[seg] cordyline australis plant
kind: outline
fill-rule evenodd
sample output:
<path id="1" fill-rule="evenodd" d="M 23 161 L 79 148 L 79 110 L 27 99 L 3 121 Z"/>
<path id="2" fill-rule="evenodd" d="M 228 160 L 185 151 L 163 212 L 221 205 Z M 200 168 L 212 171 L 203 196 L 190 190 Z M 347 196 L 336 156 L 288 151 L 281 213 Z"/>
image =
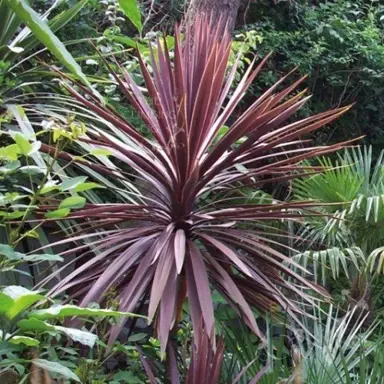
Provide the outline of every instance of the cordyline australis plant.
<path id="1" fill-rule="evenodd" d="M 186 373 L 182 381 L 186 384 L 199 384 L 203 383 L 216 384 L 220 382 L 221 370 L 224 357 L 224 343 L 221 337 L 218 340 L 217 344 L 214 349 L 207 334 L 200 325 L 199 329 L 198 338 L 194 335 L 194 341 L 191 350 L 190 364 Z M 180 380 L 176 355 L 173 348 L 169 344 L 168 365 L 168 378 L 171 384 L 180 384 Z M 140 349 L 139 350 L 141 359 L 145 370 L 151 384 L 157 384 L 156 375 L 150 363 L 145 357 Z M 252 379 L 248 384 L 257 384 L 267 371 L 269 367 L 267 363 Z M 238 383 L 246 373 L 248 369 L 254 361 L 245 366 L 232 382 L 234 384 Z"/>
<path id="2" fill-rule="evenodd" d="M 235 89 L 231 89 L 237 67 L 228 68 L 231 40 L 229 35 L 219 35 L 220 23 L 213 24 L 205 17 L 198 15 L 192 27 L 186 30 L 183 42 L 180 30 L 176 30 L 173 60 L 165 44 L 158 43 L 152 55 L 151 71 L 139 57 L 148 95 L 143 93 L 123 68 L 119 74 L 111 70 L 123 94 L 141 116 L 152 136 L 149 140 L 111 108 L 103 105 L 79 83 L 77 89 L 68 85 L 69 92 L 84 107 L 119 130 L 119 137 L 104 130 L 88 130 L 89 138 L 84 139 L 88 144 L 109 150 L 120 164 L 125 164 L 146 182 L 144 189 L 151 191 L 146 195 L 137 191 L 136 202 L 121 204 L 90 204 L 66 217 L 79 220 L 81 230 L 73 237 L 60 242 L 85 242 L 94 251 L 94 257 L 61 281 L 52 291 L 56 294 L 78 287 L 82 305 L 101 300 L 107 291 L 117 291 L 120 310 L 131 312 L 148 299 L 148 318 L 153 319 L 164 353 L 171 330 L 177 325 L 182 302 L 188 299 L 192 323 L 196 333 L 201 316 L 208 336 L 214 335 L 214 311 L 210 289 L 216 289 L 255 333 L 261 337 L 252 310 L 252 305 L 266 312 L 277 306 L 293 314 L 299 310 L 293 298 L 299 295 L 311 301 L 309 291 L 324 293 L 320 288 L 292 271 L 286 264 L 290 259 L 276 249 L 276 242 L 264 235 L 260 223 L 267 220 L 294 219 L 299 216 L 299 210 L 311 206 L 308 202 L 272 204 L 234 204 L 231 199 L 222 197 L 224 192 L 241 187 L 244 182 L 252 182 L 256 189 L 266 182 L 282 182 L 304 172 L 298 164 L 303 160 L 341 148 L 342 144 L 325 147 L 307 147 L 299 138 L 333 121 L 349 108 L 339 108 L 294 122 L 286 122 L 308 99 L 303 92 L 294 92 L 304 78 L 280 91 L 285 76 L 263 94 L 241 115 L 231 119 L 235 109 L 267 59 L 257 66 L 251 65 Z M 82 162 L 91 168 L 113 177 L 116 173 L 101 164 Z M 111 330 L 110 341 L 115 340 L 123 324 Z M 222 137 L 218 133 L 225 124 L 230 126 Z M 207 204 L 205 199 L 208 194 L 215 202 Z M 67 160 L 75 158 L 68 154 L 59 156 Z"/>

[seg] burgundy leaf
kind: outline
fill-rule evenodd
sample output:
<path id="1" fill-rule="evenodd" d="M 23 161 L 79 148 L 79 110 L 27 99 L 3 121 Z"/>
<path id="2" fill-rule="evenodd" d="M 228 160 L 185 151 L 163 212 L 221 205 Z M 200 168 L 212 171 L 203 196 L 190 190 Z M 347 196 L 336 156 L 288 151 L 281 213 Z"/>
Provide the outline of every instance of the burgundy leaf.
<path id="1" fill-rule="evenodd" d="M 308 216 L 320 215 L 315 202 L 272 202 L 261 204 L 249 201 L 242 191 L 244 185 L 257 190 L 267 184 L 282 183 L 305 174 L 322 172 L 320 168 L 303 166 L 302 161 L 339 150 L 352 141 L 326 146 L 313 146 L 309 138 L 311 133 L 341 116 L 349 107 L 338 108 L 296 121 L 293 116 L 310 98 L 299 88 L 306 77 L 297 78 L 291 85 L 286 85 L 296 69 L 285 75 L 256 99 L 245 111 L 232 116 L 250 86 L 261 72 L 269 55 L 257 65 L 255 59 L 236 85 L 237 63 L 229 69 L 231 38 L 224 30 L 225 20 L 197 13 L 193 26 L 189 22 L 183 35 L 178 25 L 175 32 L 175 47 L 173 51 L 160 39 L 150 48 L 151 64 L 139 55 L 139 63 L 146 89 L 142 90 L 117 60 L 113 66 L 103 59 L 124 97 L 122 107 L 134 108 L 146 126 L 146 133 L 131 124 L 112 107 L 99 101 L 81 84 L 73 84 L 63 74 L 69 94 L 66 98 L 69 107 L 86 120 L 87 134 L 71 144 L 71 153 L 60 152 L 57 161 L 65 167 L 75 165 L 92 178 L 98 175 L 115 186 L 116 196 L 113 203 L 95 204 L 88 202 L 84 208 L 72 211 L 68 216 L 59 220 L 68 223 L 71 234 L 51 246 L 68 247 L 61 252 L 66 258 L 73 255 L 72 261 L 42 281 L 41 286 L 47 285 L 67 268 L 71 271 L 51 289 L 50 295 L 68 294 L 84 305 L 95 300 L 105 305 L 108 294 L 115 293 L 121 310 L 132 312 L 146 307 L 160 340 L 162 356 L 169 344 L 169 334 L 177 329 L 183 302 L 188 299 L 195 340 L 201 353 L 193 356 L 187 382 L 199 384 L 218 380 L 222 344 L 218 343 L 215 353 L 214 316 L 211 289 L 216 288 L 248 326 L 262 339 L 253 314 L 254 306 L 264 311 L 282 310 L 294 317 L 302 311 L 296 303 L 298 297 L 315 304 L 311 291 L 326 295 L 324 290 L 310 282 L 302 275 L 305 271 L 292 271 L 294 264 L 284 252 L 293 252 L 285 244 L 286 234 L 270 235 L 267 223 L 278 220 L 297 222 Z M 45 212 L 57 209 L 60 200 L 48 195 L 39 200 L 33 221 L 46 221 Z M 102 162 L 98 156 L 84 158 L 84 145 L 111 151 L 108 162 Z M 124 325 L 124 320 L 110 329 L 109 342 L 113 342 Z M 42 149 L 51 158 L 55 153 L 55 147 L 43 144 Z M 171 371 L 176 383 L 176 357 L 172 356 Z M 224 125 L 229 127 L 224 135 L 218 135 Z M 52 117 L 57 116 L 57 109 L 52 109 Z"/>

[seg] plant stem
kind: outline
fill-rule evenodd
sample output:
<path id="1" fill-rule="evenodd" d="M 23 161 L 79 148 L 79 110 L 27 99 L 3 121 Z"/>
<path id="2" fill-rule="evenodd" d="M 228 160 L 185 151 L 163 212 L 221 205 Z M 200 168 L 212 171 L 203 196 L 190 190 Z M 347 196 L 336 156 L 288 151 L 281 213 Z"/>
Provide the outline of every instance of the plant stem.
<path id="1" fill-rule="evenodd" d="M 18 238 L 13 242 L 12 246 L 15 248 L 25 236 L 23 236 L 19 237 L 20 232 L 24 226 L 26 220 L 30 211 L 35 204 L 39 196 L 42 189 L 46 183 L 56 161 L 59 153 L 59 143 L 58 143 L 55 148 L 55 152 L 51 163 L 48 167 L 43 179 L 38 188 L 36 192 L 32 195 L 30 203 L 24 214 L 20 223 L 16 231 Z"/>

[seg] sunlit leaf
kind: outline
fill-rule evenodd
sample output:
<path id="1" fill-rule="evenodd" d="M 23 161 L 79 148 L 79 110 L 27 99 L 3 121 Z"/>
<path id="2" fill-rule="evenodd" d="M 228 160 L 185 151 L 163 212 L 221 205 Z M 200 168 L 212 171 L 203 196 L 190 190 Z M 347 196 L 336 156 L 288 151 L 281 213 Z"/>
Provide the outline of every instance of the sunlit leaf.
<path id="1" fill-rule="evenodd" d="M 123 11 L 128 18 L 136 28 L 140 31 L 142 30 L 141 14 L 138 2 L 137 0 L 118 0 L 120 6 Z"/>
<path id="2" fill-rule="evenodd" d="M 59 210 L 66 209 L 72 209 L 79 208 L 83 208 L 86 202 L 86 200 L 84 197 L 78 196 L 72 196 L 65 199 L 61 202 L 59 206 Z"/>
<path id="3" fill-rule="evenodd" d="M 68 208 L 62 208 L 64 209 L 59 209 L 54 211 L 48 212 L 45 215 L 46 218 L 55 219 L 55 218 L 57 219 L 66 217 L 70 213 L 70 209 Z"/>
<path id="4" fill-rule="evenodd" d="M 12 319 L 18 315 L 23 311 L 27 309 L 37 302 L 46 298 L 39 293 L 32 291 L 20 286 L 8 286 L 2 290 L 2 294 L 7 296 L 13 300 L 13 304 L 8 310 L 5 314 L 8 318 Z"/>
<path id="5" fill-rule="evenodd" d="M 14 139 L 18 146 L 21 154 L 25 155 L 26 156 L 31 152 L 32 148 L 33 148 L 31 143 L 25 137 L 19 133 L 17 133 L 14 137 Z"/>
<path id="6" fill-rule="evenodd" d="M 80 185 L 84 183 L 87 179 L 87 177 L 83 176 L 78 176 L 80 177 L 76 177 L 64 180 L 61 185 L 61 190 L 63 191 L 67 191 L 71 190 Z"/>
<path id="7" fill-rule="evenodd" d="M 9 343 L 17 345 L 22 344 L 26 345 L 27 346 L 36 346 L 40 344 L 39 340 L 36 339 L 31 337 L 25 336 L 14 336 L 9 340 L 8 341 Z"/>
<path id="8" fill-rule="evenodd" d="M 74 373 L 68 368 L 58 362 L 49 361 L 44 359 L 33 359 L 32 361 L 33 365 L 34 365 L 45 370 L 49 372 L 55 373 L 68 379 L 73 380 L 77 382 L 81 382 L 78 376 Z"/>
<path id="9" fill-rule="evenodd" d="M 54 305 L 47 309 L 36 310 L 31 313 L 31 316 L 40 319 L 62 318 L 67 317 L 79 316 L 84 317 L 142 317 L 132 313 L 117 311 L 106 309 L 83 308 L 73 305 Z"/>
<path id="10" fill-rule="evenodd" d="M 29 317 L 31 318 L 21 320 L 18 322 L 18 326 L 21 330 L 25 331 L 42 332 L 55 332 L 64 334 L 74 341 L 78 342 L 91 348 L 93 347 L 98 339 L 97 335 L 90 332 L 72 328 L 60 326 L 52 325 L 48 323 L 33 317 Z"/>
<path id="11" fill-rule="evenodd" d="M 87 191 L 92 189 L 101 188 L 105 188 L 99 184 L 92 182 L 87 182 L 78 185 L 72 190 L 75 192 L 82 192 Z"/>

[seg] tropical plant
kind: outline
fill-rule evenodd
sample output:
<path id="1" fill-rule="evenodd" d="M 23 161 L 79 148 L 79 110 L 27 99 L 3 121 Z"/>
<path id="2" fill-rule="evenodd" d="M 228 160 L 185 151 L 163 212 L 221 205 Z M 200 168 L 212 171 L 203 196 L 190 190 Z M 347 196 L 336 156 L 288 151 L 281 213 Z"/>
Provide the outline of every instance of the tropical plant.
<path id="1" fill-rule="evenodd" d="M 68 51 L 63 43 L 53 34 L 63 27 L 75 17 L 85 5 L 88 0 L 82 0 L 68 10 L 58 14 L 47 23 L 46 20 L 49 15 L 62 1 L 55 1 L 48 11 L 42 16 L 32 9 L 27 0 L 17 1 L 0 0 L 0 7 L 1 20 L 0 25 L 0 62 L 16 63 L 21 56 L 26 56 L 33 49 L 37 47 L 39 43 L 44 45 L 53 55 L 75 75 L 82 80 L 85 84 L 89 84 L 88 80 L 75 60 Z M 19 30 L 23 23 L 25 27 Z"/>
<path id="2" fill-rule="evenodd" d="M 320 278 L 325 282 L 328 268 L 333 278 L 337 278 L 341 273 L 350 274 L 351 268 L 355 271 L 366 271 L 372 273 L 382 273 L 384 232 L 380 224 L 384 217 L 384 208 L 383 199 L 384 193 L 383 152 L 374 160 L 371 147 L 358 147 L 349 149 L 335 161 L 328 158 L 318 158 L 318 164 L 323 168 L 324 172 L 295 180 L 292 186 L 293 193 L 298 200 L 311 199 L 322 203 L 321 211 L 326 215 L 314 217 L 305 221 L 300 233 L 301 237 L 306 239 L 306 249 L 309 242 L 313 249 L 295 257 L 299 261 L 306 263 L 310 260 L 314 263 L 315 279 Z"/>
<path id="3" fill-rule="evenodd" d="M 75 58 L 71 54 L 64 43 L 55 35 L 75 18 L 87 5 L 90 0 L 82 0 L 77 2 L 61 12 L 57 12 L 58 7 L 69 0 L 55 0 L 43 15 L 38 14 L 32 7 L 34 3 L 30 4 L 27 0 L 14 1 L 10 0 L 0 0 L 0 84 L 5 88 L 4 93 L 14 86 L 14 75 L 20 63 L 29 60 L 36 54 L 46 50 L 53 54 L 59 64 L 63 65 L 78 79 L 91 88 L 90 82 Z M 140 32 L 142 28 L 140 10 L 136 0 L 119 0 L 120 9 Z M 34 70 L 36 73 L 36 62 L 32 71 L 28 71 L 29 81 L 35 81 L 36 76 L 32 76 Z M 45 48 L 40 51 L 34 52 L 40 43 Z M 39 69 L 39 76 L 48 72 Z M 51 19 L 47 20 L 52 13 L 57 13 Z"/>
<path id="4" fill-rule="evenodd" d="M 237 105 L 266 62 L 266 57 L 255 69 L 252 64 L 235 89 L 230 88 L 236 72 L 236 66 L 226 71 L 232 41 L 228 35 L 218 36 L 219 26 L 198 15 L 193 26 L 186 31 L 184 43 L 178 28 L 173 61 L 166 45 L 159 41 L 152 55 L 152 75 L 139 56 L 149 101 L 123 68 L 119 74 L 111 70 L 117 84 L 129 102 L 139 112 L 152 137 L 146 138 L 113 109 L 102 104 L 81 84 L 65 86 L 73 98 L 69 103 L 88 117 L 88 137 L 79 140 L 80 146 L 104 151 L 118 161 L 107 166 L 98 161 L 81 160 L 69 153 L 60 154 L 59 159 L 77 164 L 92 175 L 100 174 L 122 185 L 127 201 L 110 204 L 89 204 L 61 219 L 76 221 L 72 236 L 62 240 L 59 244 L 78 243 L 75 248 L 66 252 L 92 251 L 93 257 L 60 281 L 50 293 L 58 296 L 71 288 L 83 306 L 94 301 L 103 302 L 106 293 L 112 290 L 117 293 L 122 311 L 132 311 L 149 297 L 148 316 L 154 323 L 161 341 L 161 351 L 165 353 L 169 334 L 178 323 L 181 306 L 187 296 L 194 330 L 198 334 L 198 325 L 202 315 L 205 331 L 211 337 L 214 327 L 214 312 L 211 296 L 211 284 L 221 294 L 254 332 L 263 337 L 257 326 L 251 307 L 255 306 L 265 311 L 275 310 L 277 305 L 293 315 L 299 309 L 292 298 L 298 295 L 313 303 L 310 293 L 297 288 L 299 282 L 304 288 L 320 293 L 324 291 L 287 267 L 283 262 L 291 262 L 288 257 L 275 249 L 276 241 L 264 236 L 263 224 L 265 220 L 297 219 L 300 210 L 314 205 L 306 202 L 271 204 L 251 204 L 246 197 L 244 203 L 233 205 L 230 198 L 222 197 L 227 191 L 242 188 L 245 182 L 257 189 L 268 183 L 287 181 L 304 171 L 298 163 L 304 159 L 338 150 L 344 144 L 316 147 L 307 145 L 300 138 L 331 122 L 347 111 L 349 107 L 339 108 L 295 122 L 286 122 L 308 99 L 303 92 L 294 93 L 303 79 L 279 91 L 288 73 L 239 116 L 231 117 Z M 39 216 L 58 206 L 48 199 L 34 212 Z M 111 331 L 110 342 L 114 340 L 122 327 L 122 323 Z M 216 140 L 219 132 L 230 121 L 230 127 L 222 137 Z M 49 145 L 42 149 L 49 154 L 55 153 Z"/>
<path id="5" fill-rule="evenodd" d="M 336 384 L 351 383 L 360 383 L 359 376 L 371 373 L 373 378 L 379 364 L 372 364 L 371 357 L 377 349 L 381 348 L 382 340 L 370 343 L 369 339 L 377 324 L 363 332 L 363 327 L 367 314 L 358 314 L 358 308 L 353 308 L 341 317 L 338 311 L 330 306 L 324 322 L 322 313 L 313 310 L 316 319 L 309 324 L 308 318 L 303 320 L 308 323 L 307 328 L 311 332 L 303 337 L 298 337 L 298 344 L 296 348 L 296 377 L 300 376 L 300 383 L 322 384 L 331 382 Z"/>

